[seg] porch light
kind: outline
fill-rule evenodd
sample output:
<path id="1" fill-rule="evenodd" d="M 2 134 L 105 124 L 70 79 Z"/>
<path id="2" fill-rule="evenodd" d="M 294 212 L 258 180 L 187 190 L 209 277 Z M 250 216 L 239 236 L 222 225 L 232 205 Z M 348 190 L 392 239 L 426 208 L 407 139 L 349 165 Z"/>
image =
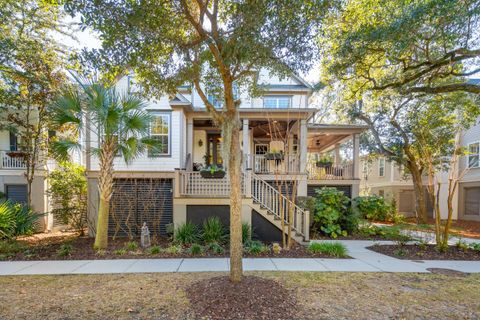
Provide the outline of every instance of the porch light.
<path id="1" fill-rule="evenodd" d="M 321 142 L 320 144 L 320 140 L 316 140 L 316 145 L 317 147 L 320 146 Z"/>
<path id="2" fill-rule="evenodd" d="M 198 144 L 199 147 L 202 147 L 203 145 L 203 140 L 201 139 L 199 139 Z"/>

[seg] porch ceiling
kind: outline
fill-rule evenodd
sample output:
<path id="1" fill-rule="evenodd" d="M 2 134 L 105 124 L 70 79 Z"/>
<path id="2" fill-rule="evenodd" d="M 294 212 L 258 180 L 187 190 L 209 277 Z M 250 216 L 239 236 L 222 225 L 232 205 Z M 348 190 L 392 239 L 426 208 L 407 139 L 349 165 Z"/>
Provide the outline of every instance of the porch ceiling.
<path id="1" fill-rule="evenodd" d="M 342 142 L 351 136 L 347 134 L 340 134 L 318 133 L 309 133 L 307 143 L 307 152 L 318 153 L 327 151 L 331 148 L 336 144 Z"/>

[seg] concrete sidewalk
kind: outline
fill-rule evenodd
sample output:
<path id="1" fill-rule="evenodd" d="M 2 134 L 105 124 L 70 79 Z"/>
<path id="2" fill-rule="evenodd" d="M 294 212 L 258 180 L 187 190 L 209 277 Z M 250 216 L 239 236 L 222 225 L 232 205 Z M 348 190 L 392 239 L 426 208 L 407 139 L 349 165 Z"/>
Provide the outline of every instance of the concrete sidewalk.
<path id="1" fill-rule="evenodd" d="M 480 261 L 420 261 L 402 260 L 394 258 L 365 249 L 375 243 L 391 244 L 393 242 L 383 241 L 379 242 L 369 241 L 339 241 L 346 245 L 349 254 L 353 259 L 288 258 L 243 258 L 243 266 L 245 271 L 305 271 L 328 272 L 428 272 L 427 268 L 447 268 L 469 273 L 480 272 Z M 0 262 L 0 275 L 41 275 L 64 274 L 95 274 L 128 273 L 184 272 L 210 272 L 214 271 L 225 272 L 229 270 L 229 258 L 186 258 L 184 259 L 128 259 L 106 260 L 81 260 L 59 261 L 24 261 Z"/>

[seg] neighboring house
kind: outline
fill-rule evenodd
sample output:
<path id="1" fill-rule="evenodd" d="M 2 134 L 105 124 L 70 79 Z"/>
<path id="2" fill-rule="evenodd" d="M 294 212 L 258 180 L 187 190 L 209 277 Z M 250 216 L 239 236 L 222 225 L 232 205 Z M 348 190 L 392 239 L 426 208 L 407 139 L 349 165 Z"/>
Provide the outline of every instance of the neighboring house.
<path id="1" fill-rule="evenodd" d="M 337 187 L 350 197 L 358 196 L 360 179 L 359 144 L 359 134 L 365 130 L 365 126 L 315 124 L 311 122 L 317 110 L 309 106 L 312 89 L 310 85 L 295 75 L 283 80 L 262 70 L 258 77 L 264 93 L 261 97 L 252 97 L 239 90 L 241 128 L 240 137 L 244 154 L 242 220 L 251 224 L 256 235 L 265 240 L 281 240 L 280 215 L 282 209 L 293 207 L 295 213 L 294 228 L 296 241 L 308 240 L 309 214 L 284 195 L 296 186 L 298 198 L 316 194 L 314 190 L 326 186 Z M 128 165 L 119 158 L 115 162 L 115 179 L 114 192 L 111 200 L 110 235 L 120 235 L 139 234 L 141 223 L 146 222 L 153 234 L 165 234 L 171 224 L 176 226 L 188 220 L 199 225 L 207 216 L 217 216 L 227 225 L 229 221 L 229 201 L 230 189 L 228 175 L 219 179 L 203 178 L 198 170 L 205 165 L 223 166 L 221 147 L 222 141 L 220 129 L 215 127 L 198 94 L 191 86 L 181 86 L 174 97 L 164 96 L 157 100 L 151 100 L 145 108 L 154 117 L 150 135 L 163 142 L 163 149 L 155 153 L 147 152 Z M 85 154 L 88 182 L 89 206 L 89 218 L 95 219 L 98 206 L 98 159 Z M 140 90 L 129 75 L 119 79 L 117 86 L 119 91 Z M 317 165 L 316 160 L 329 153 L 333 161 L 329 164 Z M 283 179 L 289 187 L 280 193 L 273 182 Z M 94 146 L 98 143 L 98 137 L 83 137 Z M 221 102 L 212 100 L 215 107 L 221 107 Z M 282 157 L 272 158 L 272 154 L 283 153 Z"/>
<path id="2" fill-rule="evenodd" d="M 462 134 L 460 144 L 468 150 L 468 155 L 460 159 L 458 173 L 463 176 L 459 183 L 458 191 L 454 196 L 454 219 L 471 220 L 480 221 L 480 134 L 480 117 L 478 117 L 476 124 Z M 442 198 L 441 202 L 443 205 L 442 209 L 443 215 L 446 215 L 446 192 L 442 192 Z M 475 84 L 480 85 L 480 79 L 472 79 L 468 82 Z M 442 191 L 446 191 L 447 186 L 445 183 Z M 442 179 L 446 182 L 447 179 Z"/>
<path id="3" fill-rule="evenodd" d="M 413 183 L 409 174 L 405 172 L 404 168 L 398 165 L 382 156 L 374 157 L 362 157 L 361 162 L 361 194 L 366 195 L 373 194 L 384 197 L 388 201 L 394 201 L 397 207 L 399 213 L 409 216 L 415 216 L 415 196 L 413 187 Z"/>
<path id="4" fill-rule="evenodd" d="M 0 190 L 6 198 L 14 202 L 23 203 L 27 203 L 27 183 L 25 175 L 25 165 L 21 158 L 22 152 L 20 146 L 21 144 L 18 137 L 12 132 L 8 131 L 0 131 Z M 32 206 L 34 211 L 41 213 L 48 213 L 50 210 L 49 198 L 47 194 L 48 186 L 46 177 L 49 170 L 52 168 L 53 162 L 49 161 L 41 161 L 37 166 L 34 180 L 32 186 Z M 47 214 L 40 220 L 39 230 L 51 230 L 53 224 L 53 220 L 51 216 Z"/>

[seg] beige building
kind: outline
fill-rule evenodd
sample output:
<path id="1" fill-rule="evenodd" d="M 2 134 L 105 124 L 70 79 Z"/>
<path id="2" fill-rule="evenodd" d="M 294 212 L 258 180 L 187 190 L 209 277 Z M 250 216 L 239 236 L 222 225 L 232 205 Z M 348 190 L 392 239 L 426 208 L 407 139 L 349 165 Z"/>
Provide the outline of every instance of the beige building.
<path id="1" fill-rule="evenodd" d="M 299 207 L 289 195 L 295 187 L 298 198 L 316 194 L 315 190 L 324 186 L 333 186 L 343 191 L 350 197 L 358 196 L 360 183 L 359 134 L 365 130 L 365 126 L 313 124 L 312 120 L 317 111 L 310 106 L 311 86 L 296 75 L 281 80 L 267 71 L 260 71 L 258 80 L 264 91 L 261 97 L 252 97 L 239 88 L 241 130 L 240 136 L 243 152 L 243 193 L 242 220 L 252 225 L 255 235 L 266 240 L 281 240 L 280 226 L 281 212 L 290 206 L 294 208 L 293 228 L 298 242 L 309 239 L 309 216 L 305 209 Z M 190 86 L 181 86 L 174 97 L 166 96 L 150 101 L 145 108 L 155 118 L 150 134 L 163 142 L 164 149 L 154 154 L 147 152 L 127 166 L 120 158 L 115 161 L 115 187 L 111 204 L 110 235 L 125 235 L 138 234 L 141 223 L 146 222 L 153 234 L 164 235 L 172 224 L 176 225 L 188 221 L 199 224 L 209 216 L 218 216 L 225 224 L 229 224 L 229 201 L 230 189 L 228 176 L 213 178 L 205 177 L 200 168 L 212 165 L 225 168 L 221 152 L 222 140 L 220 129 L 214 126 L 213 122 L 197 92 Z M 96 217 L 98 202 L 97 180 L 99 167 L 96 157 L 87 157 L 86 162 L 89 186 L 89 216 L 93 221 Z M 118 91 L 139 90 L 132 76 L 125 76 L 117 83 Z M 98 142 L 98 137 L 87 137 L 86 133 L 82 138 L 95 146 Z M 221 103 L 209 96 L 211 103 L 220 108 Z M 275 181 L 286 181 L 280 191 Z M 325 155 L 329 156 L 329 161 L 319 162 Z"/>
<path id="2" fill-rule="evenodd" d="M 398 212 L 407 216 L 413 216 L 415 213 L 415 195 L 413 189 L 413 184 L 410 175 L 406 173 L 404 169 L 393 162 L 386 159 L 385 157 L 380 156 L 378 157 L 362 157 L 361 164 L 361 194 L 366 195 L 373 194 L 384 197 L 387 201 L 394 201 L 398 209 Z"/>

